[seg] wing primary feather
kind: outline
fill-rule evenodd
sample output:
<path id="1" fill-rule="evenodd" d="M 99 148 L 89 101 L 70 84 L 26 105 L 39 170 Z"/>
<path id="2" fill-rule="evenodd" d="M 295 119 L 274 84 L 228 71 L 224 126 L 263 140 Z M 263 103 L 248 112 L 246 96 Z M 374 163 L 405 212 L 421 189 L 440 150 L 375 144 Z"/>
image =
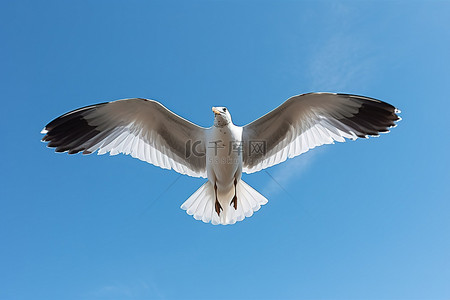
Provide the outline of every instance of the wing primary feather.
<path id="1" fill-rule="evenodd" d="M 250 173 L 275 165 L 283 161 L 288 157 L 294 157 L 320 145 L 334 143 L 334 141 L 343 142 L 348 139 L 366 138 L 370 136 L 378 136 L 382 132 L 388 132 L 390 127 L 395 127 L 400 118 L 397 114 L 399 110 L 387 103 L 373 98 L 347 94 L 321 93 L 310 93 L 292 97 L 274 110 L 243 127 L 243 135 L 244 141 L 253 140 L 267 140 L 267 150 L 263 155 L 253 156 L 244 151 L 243 157 L 244 161 L 243 172 Z M 286 122 L 293 128 L 286 128 Z"/>
<path id="2" fill-rule="evenodd" d="M 185 159 L 185 145 L 188 140 L 198 140 L 204 143 L 205 133 L 205 128 L 196 125 L 178 116 L 156 101 L 143 99 L 125 99 L 116 101 L 87 106 L 66 113 L 48 123 L 41 132 L 45 134 L 42 140 L 50 147 L 56 148 L 55 151 L 61 152 L 90 154 L 98 150 L 98 154 L 109 153 L 114 156 L 119 153 L 130 154 L 134 157 L 164 168 L 171 168 L 183 174 L 198 177 L 206 177 L 206 157 L 190 157 L 189 160 Z"/>

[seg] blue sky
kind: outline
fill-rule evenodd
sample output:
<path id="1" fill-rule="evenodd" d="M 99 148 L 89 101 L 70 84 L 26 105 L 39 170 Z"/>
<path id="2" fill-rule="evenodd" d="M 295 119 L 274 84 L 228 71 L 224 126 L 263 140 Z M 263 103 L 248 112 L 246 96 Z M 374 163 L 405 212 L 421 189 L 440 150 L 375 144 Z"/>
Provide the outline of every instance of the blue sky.
<path id="1" fill-rule="evenodd" d="M 450 299 L 450 205 L 448 87 L 450 80 L 450 2 L 444 1 L 160 1 L 18 1 L 0 1 L 2 125 L 0 212 L 0 299 Z M 126 156 L 89 156 L 57 154 L 40 142 L 42 126 L 59 115 L 82 106 L 129 97 L 154 98 L 183 117 L 208 128 L 213 122 L 211 106 L 228 106 L 237 125 L 243 125 L 270 111 L 292 95 L 314 91 L 355 93 L 384 100 L 402 109 L 402 122 L 388 134 L 377 138 L 323 146 L 267 171 L 284 187 L 280 188 L 265 172 L 244 176 L 245 180 L 269 199 L 269 203 L 249 219 L 231 226 L 214 226 L 197 221 L 178 208 L 205 180 L 182 176 Z"/>

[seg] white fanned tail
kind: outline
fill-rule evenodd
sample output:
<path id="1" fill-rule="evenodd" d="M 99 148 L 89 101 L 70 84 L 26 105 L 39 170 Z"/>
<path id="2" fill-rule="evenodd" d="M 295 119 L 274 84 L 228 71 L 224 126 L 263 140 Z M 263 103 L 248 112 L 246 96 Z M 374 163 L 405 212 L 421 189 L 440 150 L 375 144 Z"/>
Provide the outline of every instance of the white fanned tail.
<path id="1" fill-rule="evenodd" d="M 189 215 L 193 215 L 196 220 L 200 220 L 206 223 L 210 222 L 214 225 L 220 224 L 224 225 L 233 224 L 244 219 L 246 217 L 252 216 L 254 212 L 258 211 L 262 206 L 268 202 L 266 198 L 242 180 L 237 183 L 236 189 L 237 197 L 237 210 L 232 206 L 231 201 L 234 195 L 234 188 L 227 195 L 218 195 L 219 201 L 223 209 L 220 214 L 220 217 L 215 210 L 215 197 L 213 184 L 209 181 L 204 184 L 184 202 L 181 206 Z"/>

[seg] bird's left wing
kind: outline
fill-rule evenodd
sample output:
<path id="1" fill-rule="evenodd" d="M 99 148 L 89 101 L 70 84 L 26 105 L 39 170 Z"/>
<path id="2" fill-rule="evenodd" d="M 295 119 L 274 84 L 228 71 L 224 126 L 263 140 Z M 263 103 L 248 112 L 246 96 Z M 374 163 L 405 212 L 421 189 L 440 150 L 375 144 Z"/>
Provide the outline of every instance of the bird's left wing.
<path id="1" fill-rule="evenodd" d="M 280 163 L 320 145 L 334 143 L 334 141 L 344 142 L 345 138 L 354 139 L 361 137 L 375 136 L 382 132 L 386 132 L 400 119 L 397 115 L 398 111 L 393 105 L 371 98 L 360 96 L 344 94 L 322 93 L 310 93 L 292 97 L 272 111 L 251 123 L 243 127 L 243 172 L 252 173 Z"/>
<path id="2" fill-rule="evenodd" d="M 48 147 L 55 147 L 57 152 L 61 152 L 90 154 L 98 150 L 98 154 L 104 154 L 108 152 L 112 155 L 123 153 L 166 169 L 173 169 L 179 173 L 197 177 L 206 177 L 206 167 L 204 129 L 182 118 L 169 110 L 158 102 L 151 100 L 135 98 L 137 99 L 127 99 L 87 106 L 67 113 L 50 122 L 42 131 L 45 135 L 41 141 L 48 142 Z M 191 152 L 195 145 L 195 155 Z"/>

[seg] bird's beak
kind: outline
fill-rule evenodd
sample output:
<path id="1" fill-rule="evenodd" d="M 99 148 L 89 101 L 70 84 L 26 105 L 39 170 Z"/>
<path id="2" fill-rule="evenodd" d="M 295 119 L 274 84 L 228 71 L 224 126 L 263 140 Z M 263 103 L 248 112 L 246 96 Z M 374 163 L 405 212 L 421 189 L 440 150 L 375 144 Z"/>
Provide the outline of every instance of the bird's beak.
<path id="1" fill-rule="evenodd" d="M 212 107 L 212 111 L 213 111 L 215 115 L 220 115 L 220 111 L 218 110 L 214 107 Z"/>

